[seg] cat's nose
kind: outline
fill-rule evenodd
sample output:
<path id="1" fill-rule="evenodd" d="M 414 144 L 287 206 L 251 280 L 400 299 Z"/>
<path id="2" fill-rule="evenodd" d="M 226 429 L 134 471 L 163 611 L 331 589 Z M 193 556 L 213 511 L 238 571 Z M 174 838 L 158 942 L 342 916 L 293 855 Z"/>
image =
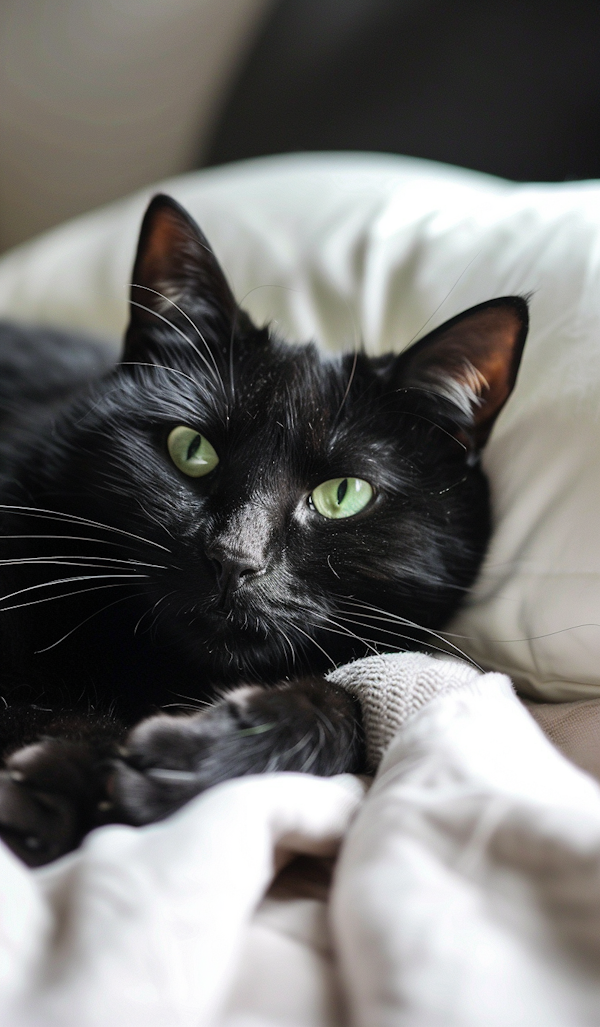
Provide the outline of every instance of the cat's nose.
<path id="1" fill-rule="evenodd" d="M 207 553 L 214 570 L 218 588 L 223 595 L 233 592 L 238 589 L 245 580 L 253 576 L 261 574 L 264 569 L 259 562 L 246 554 L 235 554 L 214 549 Z"/>

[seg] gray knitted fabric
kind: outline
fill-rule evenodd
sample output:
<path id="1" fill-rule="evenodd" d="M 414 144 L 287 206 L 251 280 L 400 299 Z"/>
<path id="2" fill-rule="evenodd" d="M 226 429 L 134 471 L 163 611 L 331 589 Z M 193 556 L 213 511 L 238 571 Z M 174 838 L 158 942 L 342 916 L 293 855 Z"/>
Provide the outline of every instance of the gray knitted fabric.
<path id="1" fill-rule="evenodd" d="M 468 663 L 452 658 L 440 658 L 417 652 L 397 653 L 368 657 L 343 666 L 328 675 L 328 680 L 356 696 L 361 703 L 367 746 L 367 755 L 370 767 L 374 770 L 397 731 L 410 717 L 440 693 L 456 690 L 474 682 L 483 675 Z"/>

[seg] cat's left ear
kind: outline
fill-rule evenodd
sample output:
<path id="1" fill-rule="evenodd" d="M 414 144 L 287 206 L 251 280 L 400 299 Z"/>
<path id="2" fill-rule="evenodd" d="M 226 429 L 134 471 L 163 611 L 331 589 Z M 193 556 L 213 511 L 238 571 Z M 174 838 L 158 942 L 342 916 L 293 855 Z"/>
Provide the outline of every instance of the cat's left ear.
<path id="1" fill-rule="evenodd" d="M 417 342 L 398 358 L 401 383 L 406 388 L 415 388 L 442 398 L 454 407 L 457 427 L 456 435 L 471 449 L 480 449 L 485 445 L 497 417 L 514 387 L 528 330 L 529 323 L 527 301 L 521 297 L 509 296 L 482 303 L 453 318 Z"/>
<path id="2" fill-rule="evenodd" d="M 167 195 L 157 195 L 152 200 L 143 219 L 133 271 L 130 295 L 130 323 L 126 337 L 124 360 L 138 359 L 153 330 L 163 329 L 167 321 L 178 323 L 187 315 L 212 335 L 229 334 L 239 310 L 225 276 L 206 238 L 190 215 L 177 202 Z"/>

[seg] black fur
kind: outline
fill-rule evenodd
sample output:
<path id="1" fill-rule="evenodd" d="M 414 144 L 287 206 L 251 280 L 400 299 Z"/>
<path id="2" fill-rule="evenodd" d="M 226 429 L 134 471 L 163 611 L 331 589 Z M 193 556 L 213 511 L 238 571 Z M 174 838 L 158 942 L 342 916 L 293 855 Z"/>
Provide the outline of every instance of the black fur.
<path id="1" fill-rule="evenodd" d="M 362 746 L 355 704 L 321 677 L 329 668 L 374 650 L 438 646 L 438 630 L 462 602 L 479 568 L 490 534 L 488 487 L 477 456 L 514 384 L 527 329 L 527 303 L 516 296 L 493 300 L 453 319 L 399 356 L 324 358 L 313 345 L 289 346 L 241 312 L 205 239 L 185 212 L 167 197 L 156 197 L 145 217 L 133 278 L 131 318 L 122 362 L 113 369 L 92 342 L 5 326 L 0 331 L 0 366 L 9 385 L 0 389 L 1 523 L 2 544 L 0 618 L 6 771 L 0 782 L 0 834 L 30 864 L 42 863 L 73 846 L 92 825 L 113 819 L 142 824 L 165 815 L 197 792 L 227 777 L 270 769 L 292 769 L 323 774 L 362 769 Z M 356 516 L 330 521 L 311 506 L 310 492 L 327 479 L 363 478 L 373 486 L 373 501 Z M 166 446 L 170 430 L 186 424 L 210 440 L 221 461 L 207 477 L 192 478 L 176 469 Z M 193 718 L 156 716 L 125 737 L 126 727 L 162 708 L 194 708 L 221 688 L 242 682 L 277 685 L 236 690 Z"/>

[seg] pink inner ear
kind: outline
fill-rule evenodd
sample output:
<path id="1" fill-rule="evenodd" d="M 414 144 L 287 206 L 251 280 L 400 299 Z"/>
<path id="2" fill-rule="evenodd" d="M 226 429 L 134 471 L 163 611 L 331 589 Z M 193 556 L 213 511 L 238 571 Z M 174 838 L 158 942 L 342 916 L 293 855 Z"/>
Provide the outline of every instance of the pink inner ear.
<path id="1" fill-rule="evenodd" d="M 153 210 L 143 232 L 134 269 L 134 284 L 162 292 L 170 299 L 177 301 L 184 290 L 185 277 L 188 271 L 189 251 L 195 242 L 191 237 L 190 226 L 184 221 L 178 211 L 164 205 Z M 143 301 L 150 306 L 157 306 L 158 296 L 152 303 L 148 297 Z"/>
<path id="2" fill-rule="evenodd" d="M 480 448 L 486 442 L 495 420 L 514 387 L 527 330 L 527 310 L 525 301 L 516 298 L 509 297 L 476 307 L 436 330 L 417 344 L 411 370 L 411 379 L 416 378 L 434 390 L 445 395 L 465 411 L 469 410 L 472 418 L 471 441 Z"/>
<path id="3" fill-rule="evenodd" d="M 523 325 L 516 311 L 509 308 L 493 307 L 482 311 L 454 326 L 449 333 L 456 341 L 449 339 L 452 348 L 456 347 L 457 365 L 454 370 L 448 369 L 458 382 L 468 389 L 476 385 L 473 390 L 479 399 L 473 410 L 475 426 L 483 425 L 491 418 L 495 418 L 506 401 L 514 385 L 518 364 L 515 360 L 515 349 L 522 333 Z"/>
<path id="4" fill-rule="evenodd" d="M 202 232 L 190 215 L 176 201 L 165 195 L 156 195 L 151 202 L 143 219 L 132 278 L 130 313 L 131 318 L 126 340 L 125 357 L 139 361 L 149 342 L 148 333 L 177 316 L 181 319 L 193 315 L 197 330 L 210 322 L 210 329 L 226 334 L 230 332 L 238 311 L 232 292 L 214 254 Z M 179 307 L 178 316 L 173 312 Z"/>

